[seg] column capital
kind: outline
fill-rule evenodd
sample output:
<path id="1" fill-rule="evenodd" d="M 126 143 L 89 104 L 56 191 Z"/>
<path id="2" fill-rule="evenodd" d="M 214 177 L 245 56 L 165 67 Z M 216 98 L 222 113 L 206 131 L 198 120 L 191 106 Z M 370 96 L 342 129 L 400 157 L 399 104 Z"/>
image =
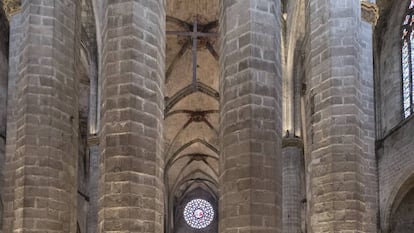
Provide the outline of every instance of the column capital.
<path id="1" fill-rule="evenodd" d="M 14 13 L 21 11 L 21 0 L 3 0 L 3 7 L 6 14 L 9 19 Z"/>
<path id="2" fill-rule="evenodd" d="M 95 135 L 90 135 L 87 139 L 88 145 L 90 146 L 99 145 L 99 136 Z"/>
<path id="3" fill-rule="evenodd" d="M 361 1 L 361 18 L 370 23 L 374 26 L 376 25 L 379 18 L 379 9 L 376 3 L 372 3 L 367 1 Z"/>
<path id="4" fill-rule="evenodd" d="M 293 137 L 284 137 L 282 140 L 282 148 L 291 147 L 303 148 L 303 142 L 301 138 Z"/>

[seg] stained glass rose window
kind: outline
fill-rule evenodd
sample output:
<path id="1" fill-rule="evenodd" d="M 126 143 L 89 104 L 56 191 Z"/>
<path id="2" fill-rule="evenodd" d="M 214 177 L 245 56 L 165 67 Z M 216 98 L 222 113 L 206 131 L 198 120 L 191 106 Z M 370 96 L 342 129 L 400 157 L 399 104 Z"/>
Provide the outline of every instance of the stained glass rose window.
<path id="1" fill-rule="evenodd" d="M 193 228 L 197 229 L 201 229 L 205 228 L 210 225 L 214 218 L 214 210 L 212 206 L 208 201 L 201 199 L 194 199 L 189 202 L 186 205 L 184 209 L 184 218 L 188 225 Z"/>

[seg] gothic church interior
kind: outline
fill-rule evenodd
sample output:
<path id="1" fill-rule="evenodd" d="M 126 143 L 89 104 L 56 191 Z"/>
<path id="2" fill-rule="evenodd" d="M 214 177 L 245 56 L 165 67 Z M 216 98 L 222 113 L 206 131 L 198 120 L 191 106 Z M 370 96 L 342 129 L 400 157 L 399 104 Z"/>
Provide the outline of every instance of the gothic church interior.
<path id="1" fill-rule="evenodd" d="M 7 233 L 162 233 L 321 233 L 325 232 L 414 233 L 414 0 L 124 0 L 0 0 L 0 232 Z"/>

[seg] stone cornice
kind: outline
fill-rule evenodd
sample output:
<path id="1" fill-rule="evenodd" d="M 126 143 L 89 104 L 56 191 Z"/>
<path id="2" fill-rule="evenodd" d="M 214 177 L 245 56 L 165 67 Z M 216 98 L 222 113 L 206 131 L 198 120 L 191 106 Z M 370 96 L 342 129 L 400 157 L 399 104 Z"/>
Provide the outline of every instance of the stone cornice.
<path id="1" fill-rule="evenodd" d="M 282 148 L 288 147 L 292 147 L 303 148 L 303 142 L 301 138 L 293 137 L 284 137 L 282 140 Z"/>
<path id="2" fill-rule="evenodd" d="M 21 10 L 21 0 L 3 0 L 3 5 L 4 11 L 5 11 L 8 18 L 14 14 L 15 13 Z"/>
<path id="3" fill-rule="evenodd" d="M 361 1 L 361 18 L 370 23 L 374 26 L 377 24 L 379 17 L 379 10 L 378 6 L 374 3 L 372 3 L 365 1 Z"/>

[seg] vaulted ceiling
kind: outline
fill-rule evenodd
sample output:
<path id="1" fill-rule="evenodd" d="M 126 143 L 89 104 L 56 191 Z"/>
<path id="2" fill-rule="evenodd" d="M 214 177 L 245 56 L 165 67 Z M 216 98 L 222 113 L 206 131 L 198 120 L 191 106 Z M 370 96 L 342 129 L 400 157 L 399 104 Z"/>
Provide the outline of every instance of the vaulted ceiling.
<path id="1" fill-rule="evenodd" d="M 166 100 L 165 119 L 165 149 L 166 163 L 165 176 L 169 191 L 172 195 L 179 198 L 190 191 L 200 187 L 216 196 L 218 177 L 218 135 L 219 105 L 218 82 L 218 46 L 217 37 L 212 36 L 197 39 L 197 88 L 193 84 L 193 44 L 190 36 L 168 34 L 166 50 L 166 71 L 165 96 Z M 194 21 L 197 21 L 197 31 L 207 33 L 218 32 L 218 14 L 219 0 L 172 0 L 167 2 L 167 31 L 189 32 L 194 30 Z"/>

